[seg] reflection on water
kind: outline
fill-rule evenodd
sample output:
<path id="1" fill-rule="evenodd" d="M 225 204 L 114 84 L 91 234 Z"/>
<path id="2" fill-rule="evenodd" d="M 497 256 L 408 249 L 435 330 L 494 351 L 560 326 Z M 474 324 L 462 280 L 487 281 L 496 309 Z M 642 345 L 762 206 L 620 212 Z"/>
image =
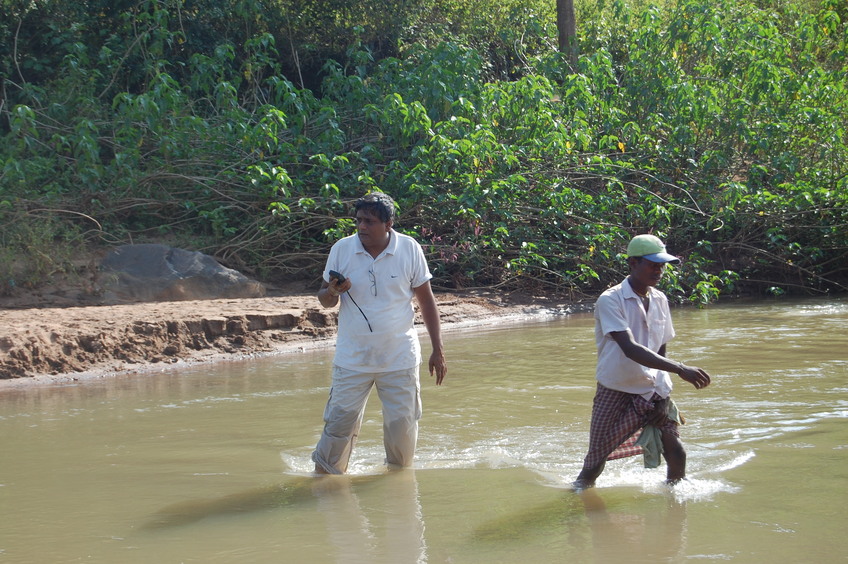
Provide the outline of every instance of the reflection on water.
<path id="1" fill-rule="evenodd" d="M 329 555 L 334 552 L 334 562 L 423 562 L 427 561 L 422 513 L 417 491 L 415 470 L 368 476 L 345 475 L 341 476 L 296 477 L 276 486 L 255 488 L 217 498 L 181 501 L 159 510 L 142 526 L 140 530 L 161 530 L 188 525 L 204 519 L 225 518 L 244 513 L 271 510 L 310 511 L 324 518 L 324 532 Z M 376 496 L 382 500 L 380 512 L 370 511 L 361 498 Z"/>
<path id="2" fill-rule="evenodd" d="M 678 338 L 669 345 L 669 354 L 708 369 L 715 384 L 701 393 L 678 384 L 674 397 L 689 422 L 680 430 L 689 454 L 689 481 L 671 489 L 663 484 L 665 468 L 645 470 L 639 457 L 610 463 L 595 489 L 576 494 L 567 489 L 583 462 L 594 386 L 594 346 L 590 316 L 446 334 L 451 373 L 443 388 L 422 376 L 424 411 L 415 470 L 386 472 L 378 400 L 370 403 L 348 476 L 312 477 L 309 456 L 321 430 L 331 350 L 152 375 L 108 379 L 83 385 L 0 390 L 0 561 L 19 562 L 367 562 L 680 561 L 790 562 L 844 559 L 848 551 L 842 502 L 848 498 L 848 377 L 848 304 L 840 300 L 725 305 L 673 311 Z"/>
<path id="3" fill-rule="evenodd" d="M 684 543 L 687 524 L 686 505 L 666 496 L 634 494 L 624 498 L 605 497 L 602 490 L 590 489 L 578 493 L 558 494 L 546 503 L 487 523 L 476 531 L 477 538 L 494 542 L 527 539 L 543 531 L 548 535 L 561 535 L 568 530 L 568 541 L 583 555 L 590 555 L 597 562 L 606 563 L 638 560 L 640 555 L 649 555 L 652 561 L 674 561 L 685 558 Z M 651 511 L 643 510 L 650 505 Z"/>

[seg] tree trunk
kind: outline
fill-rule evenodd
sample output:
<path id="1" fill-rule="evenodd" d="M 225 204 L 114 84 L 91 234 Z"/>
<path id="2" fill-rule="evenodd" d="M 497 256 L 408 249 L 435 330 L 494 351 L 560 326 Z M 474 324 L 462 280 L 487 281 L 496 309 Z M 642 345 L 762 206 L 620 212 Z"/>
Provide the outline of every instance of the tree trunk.
<path id="1" fill-rule="evenodd" d="M 567 55 L 568 59 L 573 66 L 577 61 L 576 22 L 573 0 L 556 0 L 557 14 L 558 43 L 560 51 Z"/>

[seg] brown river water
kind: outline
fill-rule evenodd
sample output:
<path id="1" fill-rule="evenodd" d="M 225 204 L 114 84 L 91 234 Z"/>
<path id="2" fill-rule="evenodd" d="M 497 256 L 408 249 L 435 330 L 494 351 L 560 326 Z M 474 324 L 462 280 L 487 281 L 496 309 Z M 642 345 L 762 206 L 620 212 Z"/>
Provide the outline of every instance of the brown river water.
<path id="1" fill-rule="evenodd" d="M 309 457 L 321 430 L 332 352 L 325 350 L 67 385 L 0 390 L 0 563 L 276 563 L 691 562 L 786 563 L 848 561 L 848 299 L 723 304 L 701 309 L 673 309 L 677 338 L 668 346 L 669 357 L 705 368 L 713 377 L 713 386 L 700 391 L 676 379 L 674 396 L 688 423 L 680 431 L 688 452 L 688 480 L 672 489 L 664 485 L 665 467 L 645 470 L 640 457 L 610 462 L 594 489 L 577 495 L 567 489 L 580 467 L 588 438 L 595 356 L 590 315 L 445 333 L 450 374 L 444 387 L 422 377 L 423 413 L 415 469 L 389 473 L 383 468 L 382 428 L 379 401 L 373 393 L 348 477 L 315 478 Z"/>

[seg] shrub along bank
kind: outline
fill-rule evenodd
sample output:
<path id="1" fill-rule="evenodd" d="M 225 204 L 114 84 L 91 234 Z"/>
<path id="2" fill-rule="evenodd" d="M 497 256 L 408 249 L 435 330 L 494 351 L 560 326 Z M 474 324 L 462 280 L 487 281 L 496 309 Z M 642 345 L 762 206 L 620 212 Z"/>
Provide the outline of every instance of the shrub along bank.
<path id="1" fill-rule="evenodd" d="M 11 292 L 73 271 L 74 253 L 97 245 L 155 240 L 213 253 L 222 262 L 265 280 L 318 275 L 331 242 L 353 231 L 349 202 L 368 190 L 386 190 L 400 203 L 399 228 L 423 242 L 440 288 L 495 287 L 585 296 L 595 293 L 626 274 L 621 251 L 632 234 L 651 230 L 685 260 L 667 279 L 666 289 L 676 300 L 706 303 L 722 294 L 848 291 L 848 86 L 848 29 L 838 3 L 774 6 L 726 0 L 690 0 L 666 8 L 630 6 L 621 1 L 580 13 L 580 56 L 575 67 L 549 45 L 556 32 L 531 13 L 516 12 L 522 36 L 507 59 L 462 35 L 399 43 L 394 57 L 378 56 L 363 27 L 343 56 L 326 60 L 318 89 L 282 70 L 285 46 L 273 32 L 257 32 L 239 45 L 225 42 L 172 59 L 168 55 L 192 42 L 178 13 L 166 3 L 144 2 L 125 30 L 135 49 L 118 53 L 105 38 L 101 46 L 67 43 L 60 64 L 35 84 L 5 75 L 0 184 L 0 291 Z"/>

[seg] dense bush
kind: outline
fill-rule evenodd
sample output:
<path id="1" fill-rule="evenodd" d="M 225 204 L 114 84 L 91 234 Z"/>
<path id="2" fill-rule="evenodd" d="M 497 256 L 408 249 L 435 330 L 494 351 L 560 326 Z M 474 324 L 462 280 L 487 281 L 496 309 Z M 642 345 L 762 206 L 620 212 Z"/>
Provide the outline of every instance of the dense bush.
<path id="1" fill-rule="evenodd" d="M 580 59 L 573 69 L 551 45 L 553 17 L 536 2 L 483 3 L 479 13 L 456 1 L 396 3 L 409 9 L 384 18 L 392 33 L 381 37 L 378 17 L 362 2 L 361 12 L 318 10 L 312 2 L 163 2 L 107 3 L 90 18 L 59 2 L 71 26 L 47 17 L 54 35 L 38 36 L 33 13 L 16 8 L 29 29 L 0 28 L 6 46 L 12 35 L 54 43 L 56 48 L 38 58 L 32 48 L 2 68 L 4 89 L 0 232 L 0 291 L 39 283 L 73 268 L 73 250 L 105 243 L 160 240 L 215 254 L 223 262 L 267 280 L 317 275 L 331 242 L 352 230 L 349 203 L 367 190 L 385 190 L 400 203 L 399 227 L 425 243 L 439 287 L 493 287 L 587 295 L 625 275 L 620 251 L 632 234 L 652 229 L 686 260 L 668 282 L 673 297 L 702 303 L 735 292 L 831 292 L 848 290 L 846 160 L 848 27 L 838 3 L 768 6 L 728 1 L 691 0 L 663 9 L 618 1 L 596 8 L 580 5 Z M 308 40 L 268 23 L 322 21 L 334 13 L 335 35 Z M 308 80 L 291 53 L 312 53 Z"/>

